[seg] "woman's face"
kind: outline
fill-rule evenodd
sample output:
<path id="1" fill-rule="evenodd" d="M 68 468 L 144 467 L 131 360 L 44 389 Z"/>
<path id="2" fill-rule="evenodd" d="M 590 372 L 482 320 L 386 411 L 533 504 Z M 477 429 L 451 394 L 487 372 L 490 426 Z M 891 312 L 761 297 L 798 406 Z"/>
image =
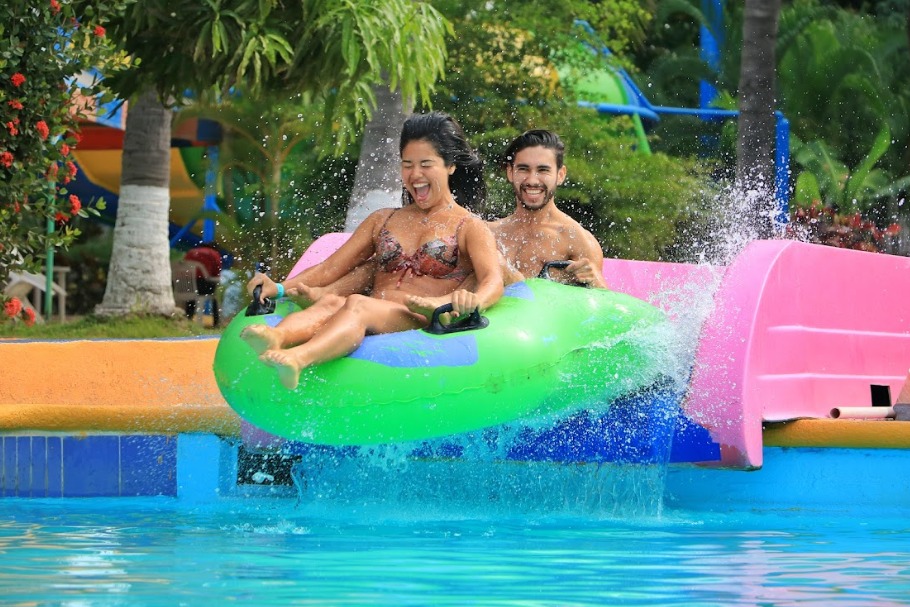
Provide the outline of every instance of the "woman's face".
<path id="1" fill-rule="evenodd" d="M 448 185 L 448 178 L 455 170 L 455 165 L 446 166 L 444 160 L 436 151 L 433 145 L 425 140 L 415 140 L 406 144 L 401 153 L 401 176 L 403 184 L 416 204 L 423 209 L 428 209 L 440 204 L 446 204 L 452 201 L 453 197 Z"/>

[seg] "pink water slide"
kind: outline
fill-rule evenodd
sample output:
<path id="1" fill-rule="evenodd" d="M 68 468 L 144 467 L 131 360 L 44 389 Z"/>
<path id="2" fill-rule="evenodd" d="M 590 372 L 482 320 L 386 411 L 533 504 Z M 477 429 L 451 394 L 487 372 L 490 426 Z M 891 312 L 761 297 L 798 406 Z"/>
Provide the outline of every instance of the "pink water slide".
<path id="1" fill-rule="evenodd" d="M 712 441 L 720 445 L 720 461 L 703 463 L 736 468 L 759 468 L 762 464 L 762 423 L 768 421 L 829 417 L 832 408 L 871 406 L 871 386 L 887 386 L 894 404 L 908 375 L 910 364 L 910 258 L 846 250 L 785 240 L 753 241 L 726 267 L 607 259 L 604 263 L 604 275 L 611 287 L 663 307 L 676 315 L 695 289 L 716 287 L 712 306 L 698 336 L 688 393 L 682 408 L 688 419 L 708 430 Z M 348 234 L 329 234 L 314 242 L 289 275 L 293 276 L 326 257 L 348 238 Z M 268 438 L 245 426 L 244 436 L 247 443 L 270 444 Z"/>
<path id="2" fill-rule="evenodd" d="M 910 258 L 854 251 L 790 241 L 753 241 L 725 268 L 714 268 L 722 274 L 711 311 L 702 328 L 698 342 L 684 411 L 689 418 L 709 430 L 713 440 L 720 445 L 722 467 L 756 468 L 762 465 L 762 422 L 806 418 L 827 418 L 834 407 L 871 407 L 872 386 L 887 386 L 893 405 L 907 377 L 910 364 Z M 677 282 L 705 283 L 707 267 L 606 260 L 603 273 L 616 289 L 659 303 L 660 291 L 677 292 Z"/>

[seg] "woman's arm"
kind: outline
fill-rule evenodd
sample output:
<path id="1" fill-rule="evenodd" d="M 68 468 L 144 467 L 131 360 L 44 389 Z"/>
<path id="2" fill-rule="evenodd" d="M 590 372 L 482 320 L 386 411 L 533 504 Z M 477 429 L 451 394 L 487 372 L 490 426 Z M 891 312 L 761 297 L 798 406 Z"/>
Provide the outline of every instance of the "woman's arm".
<path id="1" fill-rule="evenodd" d="M 341 280 L 349 273 L 362 264 L 373 255 L 374 249 L 373 233 L 376 227 L 386 220 L 392 210 L 384 209 L 373 213 L 361 223 L 348 240 L 325 260 L 307 269 L 282 283 L 285 291 L 302 285 L 320 287 L 325 287 L 339 280 L 338 288 L 342 290 L 355 288 L 363 281 L 369 280 L 366 289 L 372 285 L 372 273 L 362 272 L 349 279 Z M 262 284 L 262 298 L 274 296 L 278 293 L 278 284 L 263 274 L 258 273 L 248 282 L 247 289 L 250 295 L 256 286 Z"/>
<path id="2" fill-rule="evenodd" d="M 493 234 L 482 220 L 478 218 L 472 218 L 462 231 L 464 243 L 460 245 L 461 250 L 466 251 L 473 267 L 476 284 L 473 292 L 476 300 L 473 307 L 478 307 L 482 310 L 488 308 L 498 301 L 503 292 L 503 278 L 499 260 L 499 255 Z M 469 293 L 465 291 L 456 291 L 453 295 L 453 306 L 458 313 L 470 312 L 473 308 L 460 310 L 459 307 L 466 308 L 473 302 L 464 299 L 463 293 Z"/>

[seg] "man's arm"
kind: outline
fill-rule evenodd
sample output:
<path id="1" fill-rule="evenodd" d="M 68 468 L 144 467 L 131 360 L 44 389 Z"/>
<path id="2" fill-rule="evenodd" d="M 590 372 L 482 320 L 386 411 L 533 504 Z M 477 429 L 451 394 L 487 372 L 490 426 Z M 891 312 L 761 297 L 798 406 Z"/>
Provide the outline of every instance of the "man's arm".
<path id="1" fill-rule="evenodd" d="M 603 252 L 601 246 L 593 235 L 579 225 L 577 229 L 577 240 L 579 247 L 573 251 L 573 261 L 566 269 L 574 278 L 578 282 L 594 288 L 608 289 L 609 288 L 603 276 Z"/>

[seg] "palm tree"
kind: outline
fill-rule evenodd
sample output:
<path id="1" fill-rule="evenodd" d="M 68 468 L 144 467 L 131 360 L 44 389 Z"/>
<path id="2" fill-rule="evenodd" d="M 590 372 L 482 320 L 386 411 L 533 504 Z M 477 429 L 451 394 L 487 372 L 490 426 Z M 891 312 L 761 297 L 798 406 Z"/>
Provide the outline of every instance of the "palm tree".
<path id="1" fill-rule="evenodd" d="M 194 0 L 148 0 L 135 4 L 124 16 L 111 18 L 107 31 L 136 60 L 134 68 L 110 83 L 123 99 L 153 88 L 164 99 L 180 101 L 188 88 L 201 95 L 214 89 L 223 97 L 238 88 L 253 96 L 262 90 L 286 91 L 289 97 L 297 95 L 325 106 L 324 129 L 330 133 L 334 124 L 362 126 L 374 102 L 372 88 L 384 81 L 407 97 L 428 99 L 430 89 L 443 72 L 445 54 L 444 39 L 451 26 L 429 4 L 410 0 L 351 0 L 341 3 L 228 0 L 217 3 L 201 3 Z M 129 188 L 133 184 L 124 180 L 125 193 L 136 196 L 135 204 L 120 204 L 117 223 L 119 245 L 112 254 L 112 271 L 118 273 L 109 284 L 100 311 L 111 314 L 125 314 L 137 308 L 160 313 L 164 300 L 173 303 L 170 281 L 160 279 L 167 274 L 167 180 L 163 181 L 165 201 L 156 200 L 162 180 L 157 178 L 154 187 Z M 128 165 L 139 156 L 124 154 L 123 177 L 149 171 L 155 175 L 168 172 L 169 158 L 161 155 L 149 156 L 147 164 Z M 151 133 L 169 133 L 170 118 L 157 111 L 139 123 Z M 120 273 L 136 273 L 129 279 L 119 277 Z M 150 255 L 145 243 L 157 249 Z"/>
<path id="2" fill-rule="evenodd" d="M 163 105 L 154 91 L 148 89 L 129 107 L 123 149 L 123 169 L 111 260 L 104 298 L 95 312 L 102 315 L 121 315 L 137 312 L 171 315 L 174 310 L 174 300 L 171 288 L 168 235 L 169 183 L 169 172 L 172 111 Z"/>
<path id="3" fill-rule="evenodd" d="M 754 227 L 759 237 L 769 237 L 772 232 L 772 216 L 774 172 L 776 89 L 776 67 L 775 56 L 780 0 L 746 0 L 744 8 L 743 43 L 739 89 L 739 109 L 737 151 L 736 190 L 744 195 L 748 206 L 746 219 L 749 225 Z"/>
<path id="4" fill-rule="evenodd" d="M 398 176 L 399 156 L 398 143 L 401 129 L 406 118 L 404 104 L 400 91 L 392 91 L 386 86 L 380 85 L 375 88 L 377 105 L 370 120 L 366 125 L 355 175 L 355 180 L 345 224 L 345 231 L 353 231 L 370 213 L 381 208 L 398 206 L 402 203 Z"/>

